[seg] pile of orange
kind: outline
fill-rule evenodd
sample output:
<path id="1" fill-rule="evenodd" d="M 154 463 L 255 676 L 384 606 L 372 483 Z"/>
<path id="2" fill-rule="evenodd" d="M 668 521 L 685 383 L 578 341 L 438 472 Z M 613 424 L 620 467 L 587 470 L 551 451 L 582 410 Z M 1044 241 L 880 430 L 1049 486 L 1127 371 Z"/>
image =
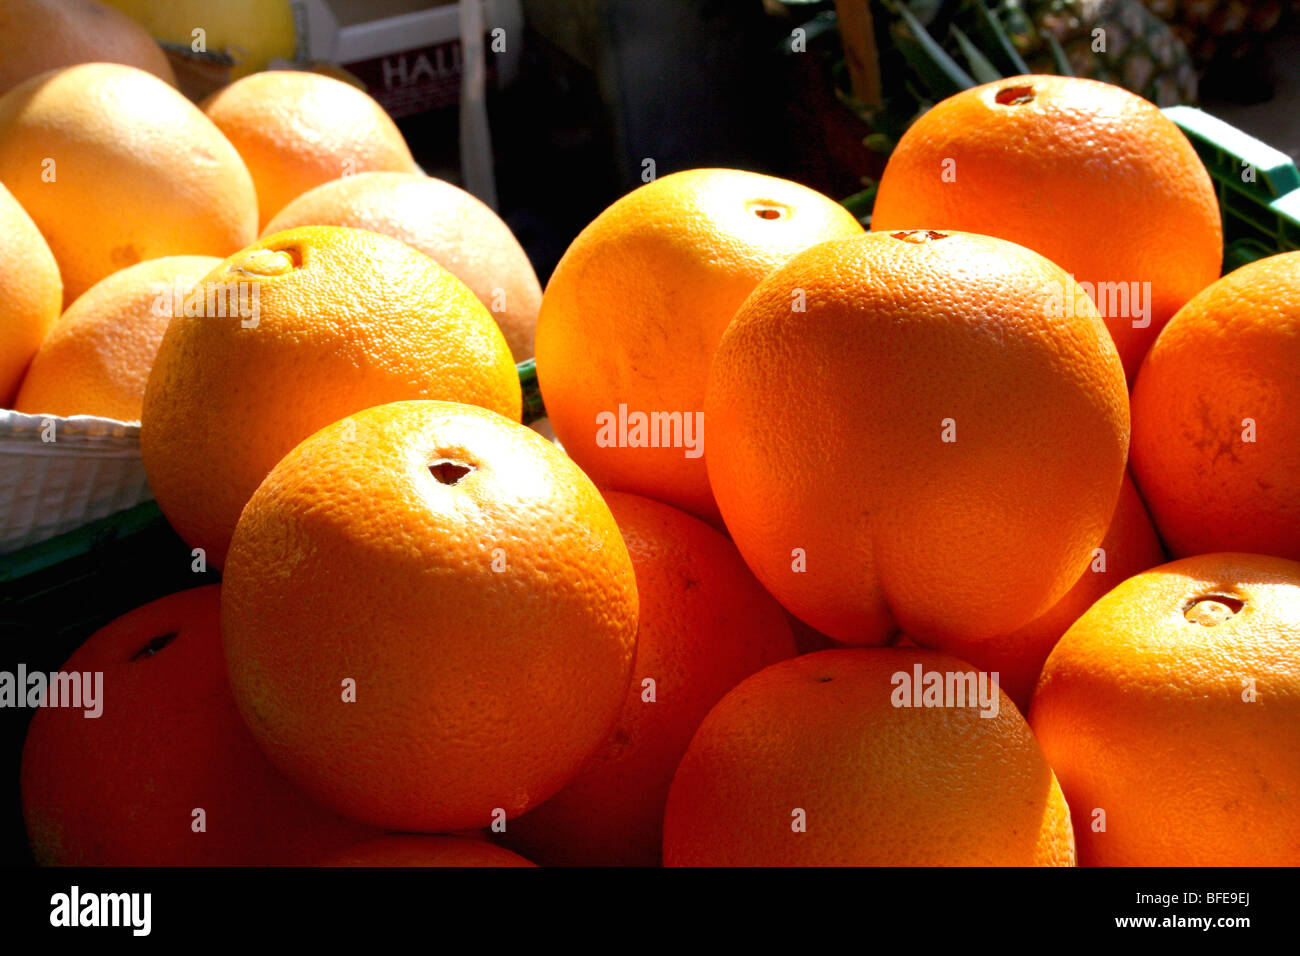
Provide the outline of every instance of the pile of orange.
<path id="1" fill-rule="evenodd" d="M 170 86 L 127 20 L 112 16 L 116 63 L 81 63 L 76 32 L 0 82 L 0 293 L 0 392 L 22 412 L 138 420 L 144 466 L 161 511 L 221 584 L 166 597 L 108 624 L 65 667 L 102 674 L 111 708 L 97 722 L 48 706 L 32 722 L 20 777 L 29 837 L 41 863 L 296 863 L 375 866 L 680 865 L 1296 865 L 1300 838 L 1300 253 L 1265 258 L 1219 279 L 1223 242 L 1214 190 L 1193 148 L 1165 115 L 1129 92 L 1086 80 L 1025 75 L 963 92 L 933 107 L 903 137 L 884 174 L 870 231 L 835 201 L 787 180 L 725 168 L 677 171 L 623 196 L 580 232 L 543 290 L 521 246 L 495 213 L 459 188 L 423 176 L 392 120 L 358 88 L 306 72 L 251 72 L 196 107 Z M 526 426 L 517 361 L 533 356 L 556 443 Z"/>

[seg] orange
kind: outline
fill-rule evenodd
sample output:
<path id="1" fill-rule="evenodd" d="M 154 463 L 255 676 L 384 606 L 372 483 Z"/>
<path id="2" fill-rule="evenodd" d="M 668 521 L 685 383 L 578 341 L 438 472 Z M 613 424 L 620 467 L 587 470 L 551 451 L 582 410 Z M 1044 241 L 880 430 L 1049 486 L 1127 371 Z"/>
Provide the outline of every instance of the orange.
<path id="1" fill-rule="evenodd" d="M 174 86 L 176 81 L 165 53 L 146 30 L 129 17 L 97 0 L 1 0 L 0 5 L 0 95 L 28 78 L 50 70 L 87 62 L 112 62 L 137 67 Z"/>
<path id="2" fill-rule="evenodd" d="M 886 234 L 827 242 L 800 254 L 763 281 L 738 312 L 715 354 L 706 402 L 709 476 L 728 529 L 752 571 L 789 611 L 829 637 L 851 644 L 884 644 L 901 628 L 924 644 L 1006 635 L 1045 611 L 1067 592 L 1104 536 L 1119 495 L 1128 443 L 1127 392 L 1116 350 L 1091 303 L 1058 267 L 1027 249 L 989 237 L 934 232 Z M 1054 315 L 1063 297 L 1075 304 L 1071 315 Z"/>
<path id="3" fill-rule="evenodd" d="M 531 430 L 485 409 L 443 402 L 402 402 L 364 410 L 317 432 L 284 457 L 258 489 L 240 518 L 224 575 L 222 627 L 231 680 L 241 712 L 272 761 L 323 803 L 355 819 L 402 831 L 443 832 L 479 827 L 522 813 L 559 790 L 609 734 L 622 707 L 632 672 L 638 606 L 634 570 L 614 519 L 593 485 L 557 447 Z"/>
<path id="4" fill-rule="evenodd" d="M 1003 694 L 992 717 L 993 706 L 897 706 L 899 699 L 916 700 L 901 678 L 974 674 L 966 663 L 938 652 L 886 648 L 823 651 L 776 664 L 743 681 L 712 709 L 695 735 L 673 781 L 664 822 L 665 865 L 783 866 L 1074 865 L 1074 847 L 1068 809 L 1052 772 L 1024 720 Z"/>
<path id="5" fill-rule="evenodd" d="M 310 802 L 270 766 L 241 721 L 228 687 L 218 627 L 220 587 L 212 585 L 165 596 L 118 618 L 91 636 L 60 669 L 60 674 L 103 674 L 96 693 L 100 716 L 86 717 L 86 707 L 41 707 L 34 715 L 23 754 L 21 780 L 23 810 L 33 851 L 41 865 L 106 866 L 231 865 L 305 865 L 375 834 Z"/>
<path id="6" fill-rule="evenodd" d="M 57 264 L 46 242 L 34 223 L 5 186 L 0 182 L 0 299 L 4 304 L 0 314 L 0 407 L 8 407 L 30 361 L 59 315 L 62 302 L 62 287 Z"/>
<path id="7" fill-rule="evenodd" d="M 154 76 L 128 66 L 91 62 L 31 78 L 0 98 L 0 177 L 38 225 L 60 266 L 66 306 L 103 277 L 138 262 L 173 254 L 228 256 L 256 237 L 257 211 L 252 179 L 233 147 L 201 112 L 178 92 Z"/>
<path id="8" fill-rule="evenodd" d="M 494 211 L 471 194 L 448 183 L 419 173 L 369 172 L 327 182 L 300 195 L 273 217 L 263 232 L 267 234 L 302 225 L 331 225 L 365 229 L 395 237 L 424 252 L 467 285 L 494 315 L 517 362 L 532 357 L 534 333 L 542 290 L 528 257 L 503 220 Z"/>
<path id="9" fill-rule="evenodd" d="M 673 774 L 700 722 L 719 699 L 746 676 L 797 653 L 783 610 L 757 583 L 730 542 L 710 526 L 669 506 L 636 496 L 612 492 L 605 496 L 629 550 L 636 576 L 640 613 L 634 674 L 615 731 L 579 774 L 556 795 L 506 827 L 506 842 L 542 864 L 658 866 L 660 862 L 664 805 Z"/>
<path id="10" fill-rule="evenodd" d="M 149 260 L 110 275 L 90 288 L 71 305 L 46 338 L 26 374 L 14 406 L 18 411 L 66 416 L 81 414 L 138 422 L 149 370 L 178 300 L 182 311 L 187 292 L 222 261 L 214 257 L 176 256 Z"/>
<path id="11" fill-rule="evenodd" d="M 428 836 L 394 835 L 379 838 L 359 844 L 323 862 L 322 866 L 413 867 L 535 867 L 536 865 L 508 850 L 484 840 L 458 836 Z"/>
<path id="12" fill-rule="evenodd" d="M 1059 639 L 1089 607 L 1119 583 L 1166 560 L 1162 547 L 1143 504 L 1127 475 L 1106 536 L 1069 592 L 1047 611 L 1017 630 L 996 638 L 974 641 L 948 640 L 942 645 L 944 650 L 985 670 L 999 673 L 1000 686 L 1023 713 L 1027 713 L 1034 688 L 1046 659 Z"/>
<path id="13" fill-rule="evenodd" d="M 702 407 L 710 357 L 737 308 L 761 279 L 795 253 L 824 239 L 862 234 L 861 226 L 842 206 L 803 186 L 759 174 L 725 169 L 696 169 L 664 176 L 622 197 L 587 226 L 568 249 L 547 284 L 538 321 L 536 351 L 538 380 L 555 434 L 575 461 L 601 486 L 658 499 L 715 522 L 718 516 L 704 466 Z"/>
<path id="14" fill-rule="evenodd" d="M 349 175 L 370 171 L 418 172 L 418 168 L 400 131 L 381 106 L 364 92 L 347 83 L 312 72 L 274 70 L 247 75 L 210 95 L 200 107 L 231 141 L 248 166 L 256 186 L 262 228 L 294 198 L 320 184 Z"/>
<path id="15" fill-rule="evenodd" d="M 1239 268 L 1206 289 L 1179 312 L 1162 333 L 1143 366 L 1133 392 L 1133 468 L 1137 482 L 1150 507 L 1154 521 L 1174 557 L 1217 551 L 1247 551 L 1300 560 L 1300 251 L 1269 257 Z"/>
<path id="16" fill-rule="evenodd" d="M 1296 866 L 1300 861 L 1300 579 L 1300 563 L 1274 557 L 1226 553 L 1184 558 L 1131 578 L 1106 595 L 1075 623 L 1049 656 L 1033 700 L 1029 719 L 1072 807 L 1082 864 L 1137 866 Z"/>
<path id="17" fill-rule="evenodd" d="M 141 451 L 150 486 L 161 509 L 188 544 L 205 549 L 208 561 L 220 568 L 241 509 L 268 472 L 293 446 L 320 428 L 363 408 L 404 399 L 446 399 L 481 405 L 519 420 L 522 394 L 508 347 L 489 313 L 465 286 L 422 254 L 395 239 L 363 231 L 331 227 L 307 227 L 266 237 L 229 259 L 203 281 L 206 315 L 176 316 L 168 326 L 147 385 L 142 416 Z"/>
<path id="18" fill-rule="evenodd" d="M 963 91 L 930 108 L 902 137 L 881 178 L 871 228 L 884 231 L 911 229 L 957 230 L 992 235 L 1031 248 L 1058 264 L 1080 282 L 1096 302 L 1114 339 L 1130 381 L 1162 326 L 1185 302 L 1218 277 L 1223 250 L 1219 208 L 1211 179 L 1187 138 L 1155 105 L 1120 87 L 1081 78 L 1021 75 Z"/>

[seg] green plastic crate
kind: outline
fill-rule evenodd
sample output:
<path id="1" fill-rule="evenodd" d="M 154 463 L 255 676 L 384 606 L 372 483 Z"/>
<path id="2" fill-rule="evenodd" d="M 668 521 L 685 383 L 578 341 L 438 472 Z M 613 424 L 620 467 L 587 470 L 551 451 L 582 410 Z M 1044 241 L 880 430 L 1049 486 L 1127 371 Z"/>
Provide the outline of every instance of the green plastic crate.
<path id="1" fill-rule="evenodd" d="M 1185 133 L 1203 161 L 1214 182 L 1223 218 L 1225 246 L 1224 273 L 1228 272 L 1250 261 L 1270 255 L 1300 249 L 1300 171 L 1287 155 L 1203 111 L 1188 106 L 1176 106 L 1163 110 Z"/>

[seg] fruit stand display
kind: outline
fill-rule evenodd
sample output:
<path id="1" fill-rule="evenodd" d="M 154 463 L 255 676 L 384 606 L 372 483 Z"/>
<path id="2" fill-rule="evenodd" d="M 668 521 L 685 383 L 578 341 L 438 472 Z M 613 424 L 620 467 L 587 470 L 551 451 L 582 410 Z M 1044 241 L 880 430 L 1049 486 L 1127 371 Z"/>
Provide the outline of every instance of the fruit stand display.
<path id="1" fill-rule="evenodd" d="M 15 783 L 0 799 L 0 852 L 7 862 L 59 866 L 1296 866 L 1300 851 L 1300 176 L 1291 158 L 1197 107 L 1197 84 L 1282 20 L 1280 3 L 1232 23 L 1185 4 L 1011 0 L 764 1 L 785 61 L 816 50 L 793 75 L 824 98 L 783 123 L 828 115 L 855 151 L 856 194 L 832 197 L 784 176 L 712 164 L 671 170 L 642 159 L 639 181 L 584 226 L 546 277 L 498 209 L 488 91 L 536 63 L 518 49 L 528 16 L 604 70 L 589 41 L 623 22 L 594 0 L 565 15 L 524 4 L 385 3 L 383 18 L 347 1 L 232 5 L 210 21 L 205 2 L 0 0 L 0 25 L 48 40 L 29 55 L 0 41 L 0 358 L 0 753 Z M 409 131 L 457 93 L 462 188 L 425 169 Z"/>

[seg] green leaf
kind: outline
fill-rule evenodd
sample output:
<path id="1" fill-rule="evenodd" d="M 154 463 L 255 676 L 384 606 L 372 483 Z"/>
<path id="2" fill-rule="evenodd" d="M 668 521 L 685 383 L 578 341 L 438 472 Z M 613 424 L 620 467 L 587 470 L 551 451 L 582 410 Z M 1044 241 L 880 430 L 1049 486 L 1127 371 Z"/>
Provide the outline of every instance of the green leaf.
<path id="1" fill-rule="evenodd" d="M 986 83 L 995 82 L 1003 78 L 1001 73 L 993 64 L 954 23 L 949 27 L 952 34 L 971 68 L 970 73 L 978 83 Z"/>
<path id="2" fill-rule="evenodd" d="M 977 32 L 983 42 L 983 47 L 1001 70 L 1008 76 L 1028 74 L 1032 72 L 1021 56 L 1004 28 L 991 12 L 984 0 L 974 0 L 975 17 Z"/>
<path id="3" fill-rule="evenodd" d="M 863 138 L 863 145 L 869 150 L 886 155 L 890 154 L 896 144 L 895 139 L 883 132 L 875 132 Z"/>
<path id="4" fill-rule="evenodd" d="M 971 76 L 963 70 L 921 24 L 908 8 L 904 1 L 893 5 L 900 19 L 890 26 L 890 32 L 899 50 L 934 99 L 941 99 L 977 85 Z"/>
<path id="5" fill-rule="evenodd" d="M 863 190 L 841 200 L 839 203 L 859 219 L 870 215 L 879 184 L 871 180 Z"/>
<path id="6" fill-rule="evenodd" d="M 1062 76 L 1071 77 L 1075 75 L 1074 71 L 1064 51 L 1056 37 L 1049 31 L 1044 30 L 1043 34 L 1048 44 L 1058 74 Z"/>

